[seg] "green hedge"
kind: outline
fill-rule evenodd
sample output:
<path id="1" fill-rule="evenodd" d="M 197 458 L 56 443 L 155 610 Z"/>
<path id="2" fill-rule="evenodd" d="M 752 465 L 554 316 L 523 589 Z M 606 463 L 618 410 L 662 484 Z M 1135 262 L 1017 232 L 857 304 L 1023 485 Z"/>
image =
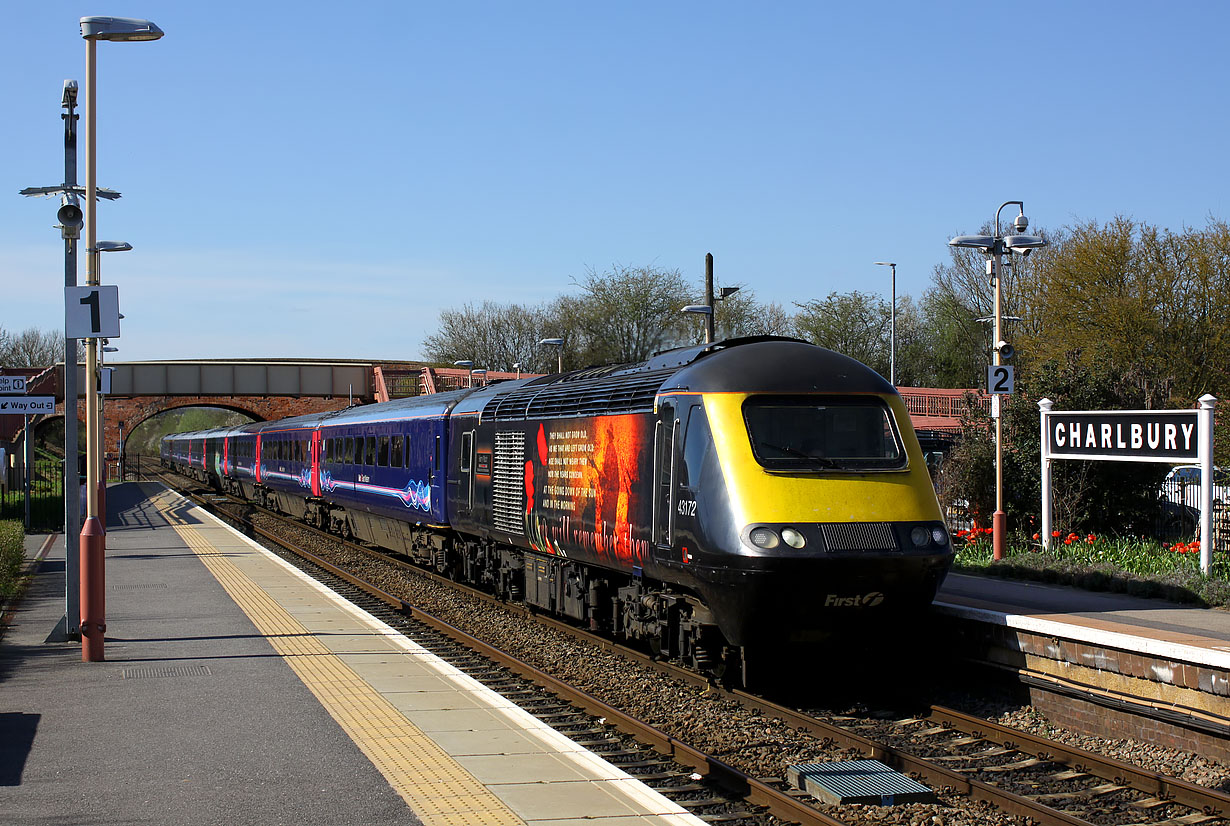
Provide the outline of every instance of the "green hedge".
<path id="1" fill-rule="evenodd" d="M 24 559 L 24 532 L 22 520 L 2 520 L 0 524 L 0 601 L 6 600 L 16 592 L 17 583 Z"/>

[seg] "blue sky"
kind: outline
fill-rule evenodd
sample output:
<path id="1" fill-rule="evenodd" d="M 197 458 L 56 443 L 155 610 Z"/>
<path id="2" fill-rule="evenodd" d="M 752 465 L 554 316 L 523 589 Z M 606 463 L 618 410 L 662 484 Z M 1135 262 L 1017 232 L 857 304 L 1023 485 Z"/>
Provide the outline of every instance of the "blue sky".
<path id="1" fill-rule="evenodd" d="M 524 2 L 508 3 L 128 2 L 12 0 L 0 48 L 5 123 L 0 128 L 0 327 L 62 326 L 63 254 L 52 201 L 19 197 L 19 188 L 62 182 L 61 86 L 66 77 L 84 82 L 85 47 L 76 22 L 83 15 L 145 16 L 167 32 L 161 42 L 99 44 L 99 185 L 121 190 L 123 199 L 100 205 L 99 238 L 131 241 L 135 251 L 105 257 L 101 280 L 119 286 L 125 321 L 117 359 L 268 357 L 415 359 L 442 309 L 480 301 L 538 303 L 572 288 L 572 278 L 616 264 L 677 268 L 701 287 L 705 252 L 713 252 L 718 284 L 746 284 L 761 300 L 785 304 L 856 289 L 888 295 L 889 272 L 872 261 L 897 261 L 898 293 L 921 297 L 953 234 L 977 231 L 1005 200 L 1022 200 L 1035 229 L 1126 215 L 1174 230 L 1228 216 L 1228 174 L 1225 34 L 1230 28 L 1230 5 L 1221 2 L 845 3 Z"/>

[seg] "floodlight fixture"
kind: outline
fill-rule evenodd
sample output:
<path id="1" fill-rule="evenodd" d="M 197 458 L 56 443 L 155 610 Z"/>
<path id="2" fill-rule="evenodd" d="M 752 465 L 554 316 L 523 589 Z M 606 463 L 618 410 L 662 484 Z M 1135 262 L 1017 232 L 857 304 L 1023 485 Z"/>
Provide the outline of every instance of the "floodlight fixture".
<path id="1" fill-rule="evenodd" d="M 681 308 L 680 312 L 699 314 L 708 316 L 713 314 L 713 308 L 707 305 L 701 304 L 694 304 L 690 305 L 687 305 Z"/>
<path id="2" fill-rule="evenodd" d="M 160 39 L 165 33 L 153 22 L 145 19 L 101 16 L 80 17 L 81 36 L 86 40 L 127 41 L 150 41 Z"/>
<path id="3" fill-rule="evenodd" d="M 129 251 L 133 249 L 132 245 L 125 241 L 104 241 L 97 241 L 96 248 L 97 252 L 118 252 Z"/>
<path id="4" fill-rule="evenodd" d="M 742 287 L 736 286 L 731 287 L 721 287 L 719 291 L 718 300 L 723 300 L 740 291 Z"/>
<path id="5" fill-rule="evenodd" d="M 539 346 L 553 346 L 558 348 L 557 353 L 557 372 L 562 374 L 562 353 L 564 342 L 564 338 L 554 337 L 544 338 L 539 341 Z"/>
<path id="6" fill-rule="evenodd" d="M 948 242 L 949 246 L 972 248 L 979 248 L 988 251 L 994 247 L 997 239 L 993 236 L 981 235 L 963 235 L 952 239 Z"/>

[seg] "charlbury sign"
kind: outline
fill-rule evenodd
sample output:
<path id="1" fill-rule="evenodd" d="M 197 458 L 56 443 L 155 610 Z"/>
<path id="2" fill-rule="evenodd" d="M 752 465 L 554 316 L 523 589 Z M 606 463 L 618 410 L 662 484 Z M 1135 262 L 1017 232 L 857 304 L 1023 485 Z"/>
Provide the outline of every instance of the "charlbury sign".
<path id="1" fill-rule="evenodd" d="M 1052 411 L 1046 418 L 1047 452 L 1051 458 L 1091 459 L 1143 462 L 1194 463 L 1198 458 L 1198 413 L 1193 410 L 1174 411 L 1102 411 L 1082 412 Z"/>
<path id="2" fill-rule="evenodd" d="M 1047 549 L 1052 539 L 1052 460 L 1063 459 L 1198 464 L 1201 469 L 1200 512 L 1201 568 L 1206 574 L 1210 571 L 1212 558 L 1213 460 L 1213 432 L 1215 396 L 1201 396 L 1198 410 L 1130 411 L 1055 411 L 1049 398 L 1040 400 L 1041 428 L 1042 545 Z"/>

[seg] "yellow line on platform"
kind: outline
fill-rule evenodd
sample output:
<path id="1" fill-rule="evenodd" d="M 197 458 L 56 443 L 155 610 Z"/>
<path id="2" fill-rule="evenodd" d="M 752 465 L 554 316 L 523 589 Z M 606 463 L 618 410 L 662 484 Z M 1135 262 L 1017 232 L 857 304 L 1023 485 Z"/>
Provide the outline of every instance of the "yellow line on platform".
<path id="1" fill-rule="evenodd" d="M 172 525 L 178 533 L 326 709 L 427 826 L 525 825 L 509 808 L 326 647 L 223 554 L 209 544 L 198 529 L 185 525 Z"/>

